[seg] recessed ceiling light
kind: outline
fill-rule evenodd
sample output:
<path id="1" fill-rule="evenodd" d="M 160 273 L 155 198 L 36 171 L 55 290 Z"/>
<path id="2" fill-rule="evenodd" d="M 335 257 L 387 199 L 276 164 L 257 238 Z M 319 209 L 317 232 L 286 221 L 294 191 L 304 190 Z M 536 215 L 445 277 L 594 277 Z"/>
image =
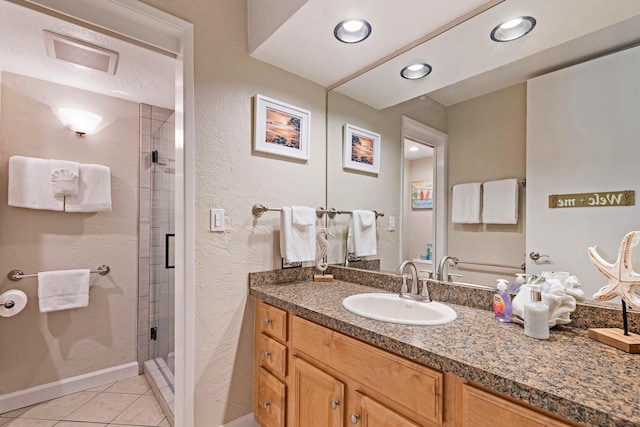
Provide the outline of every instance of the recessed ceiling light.
<path id="1" fill-rule="evenodd" d="M 532 31 L 536 24 L 536 20 L 532 17 L 528 16 L 523 16 L 517 18 L 511 19 L 500 24 L 493 29 L 490 35 L 491 39 L 497 42 L 508 42 L 519 38 L 527 34 Z"/>
<path id="2" fill-rule="evenodd" d="M 419 148 L 414 146 L 413 146 L 409 148 L 409 151 L 414 152 L 419 151 Z"/>
<path id="3" fill-rule="evenodd" d="M 334 36 L 340 41 L 344 43 L 358 43 L 368 38 L 371 33 L 371 25 L 366 21 L 362 19 L 351 19 L 349 20 L 344 20 L 337 25 L 334 30 Z"/>
<path id="4" fill-rule="evenodd" d="M 413 80 L 422 78 L 428 75 L 432 71 L 432 67 L 425 63 L 416 63 L 403 68 L 400 73 L 403 78 Z"/>

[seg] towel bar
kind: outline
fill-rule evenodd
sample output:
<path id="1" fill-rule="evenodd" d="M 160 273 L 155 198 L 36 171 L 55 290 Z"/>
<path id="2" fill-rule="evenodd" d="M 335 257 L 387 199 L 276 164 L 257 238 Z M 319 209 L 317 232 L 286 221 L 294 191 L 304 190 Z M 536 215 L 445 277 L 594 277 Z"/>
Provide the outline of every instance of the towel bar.
<path id="1" fill-rule="evenodd" d="M 7 275 L 8 278 L 13 281 L 18 281 L 23 278 L 36 277 L 38 273 L 34 274 L 24 274 L 21 270 L 17 269 L 9 272 Z M 110 266 L 105 264 L 98 266 L 96 270 L 91 270 L 90 273 L 96 273 L 102 275 L 107 275 L 110 271 Z"/>
<path id="2" fill-rule="evenodd" d="M 333 207 L 327 210 L 319 206 L 316 210 L 316 214 L 320 219 L 326 213 L 331 219 L 337 214 L 352 214 L 352 211 L 341 210 L 337 210 Z M 252 212 L 254 216 L 259 217 L 265 212 L 270 211 L 282 211 L 282 208 L 270 208 L 258 203 L 253 205 Z M 385 217 L 383 212 L 374 211 L 376 219 L 379 217 Z"/>

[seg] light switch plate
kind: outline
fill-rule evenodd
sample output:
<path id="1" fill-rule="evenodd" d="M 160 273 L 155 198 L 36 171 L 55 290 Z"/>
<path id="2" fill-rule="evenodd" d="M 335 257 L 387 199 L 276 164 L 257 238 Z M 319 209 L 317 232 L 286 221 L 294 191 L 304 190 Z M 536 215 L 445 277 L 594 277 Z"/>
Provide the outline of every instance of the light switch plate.
<path id="1" fill-rule="evenodd" d="M 389 218 L 388 227 L 388 231 L 395 231 L 395 216 L 390 216 Z"/>
<path id="2" fill-rule="evenodd" d="M 210 209 L 210 232 L 219 232 L 225 230 L 225 209 Z"/>

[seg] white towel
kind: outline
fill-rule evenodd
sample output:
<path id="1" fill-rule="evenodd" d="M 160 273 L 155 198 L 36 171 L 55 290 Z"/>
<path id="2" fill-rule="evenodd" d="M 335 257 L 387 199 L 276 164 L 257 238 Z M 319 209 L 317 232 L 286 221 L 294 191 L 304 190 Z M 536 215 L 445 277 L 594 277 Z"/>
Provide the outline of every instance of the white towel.
<path id="1" fill-rule="evenodd" d="M 518 179 L 505 179 L 507 180 L 490 181 L 483 183 L 483 202 L 482 215 L 484 223 L 501 224 L 517 224 L 518 220 Z"/>
<path id="2" fill-rule="evenodd" d="M 54 195 L 63 196 L 78 195 L 78 186 L 79 164 L 80 163 L 68 161 L 51 159 L 50 164 L 51 176 L 50 174 L 51 190 Z"/>
<path id="3" fill-rule="evenodd" d="M 8 205 L 16 207 L 45 210 L 64 211 L 64 196 L 56 196 L 51 192 L 50 181 L 51 169 L 49 160 L 19 156 L 11 156 L 9 162 Z"/>
<path id="4" fill-rule="evenodd" d="M 280 244 L 281 254 L 286 263 L 310 261 L 315 260 L 316 252 L 316 236 L 315 217 L 309 225 L 308 223 L 309 215 L 315 215 L 315 210 L 311 208 L 295 207 L 283 207 L 281 217 Z M 294 210 L 296 213 L 296 220 L 302 222 L 302 224 L 293 224 Z"/>
<path id="5" fill-rule="evenodd" d="M 453 187 L 452 204 L 452 223 L 480 223 L 480 215 L 481 183 L 466 183 L 464 184 L 458 184 Z"/>
<path id="6" fill-rule="evenodd" d="M 81 164 L 79 170 L 79 182 L 78 195 L 74 196 L 67 196 L 65 200 L 65 211 L 70 212 L 100 212 L 112 210 L 111 193 L 111 181 L 110 168 L 105 166 L 92 164 Z"/>
<path id="7" fill-rule="evenodd" d="M 376 255 L 377 251 L 376 231 L 375 222 L 375 212 L 363 210 L 353 210 L 352 217 L 352 223 L 351 228 L 356 256 L 367 256 Z"/>
<path id="8" fill-rule="evenodd" d="M 90 269 L 79 269 L 77 270 L 64 270 L 44 272 L 38 272 L 38 295 L 40 312 L 44 313 L 54 311 L 84 307 L 88 306 L 89 298 Z"/>
<path id="9" fill-rule="evenodd" d="M 552 327 L 558 325 L 571 323 L 570 315 L 576 308 L 576 301 L 573 296 L 566 294 L 564 287 L 558 283 L 554 283 L 544 292 L 542 292 L 542 302 L 546 304 L 549 308 L 549 326 Z M 512 314 L 524 320 L 524 306 L 531 301 L 531 289 L 529 285 L 523 285 L 512 302 Z"/>

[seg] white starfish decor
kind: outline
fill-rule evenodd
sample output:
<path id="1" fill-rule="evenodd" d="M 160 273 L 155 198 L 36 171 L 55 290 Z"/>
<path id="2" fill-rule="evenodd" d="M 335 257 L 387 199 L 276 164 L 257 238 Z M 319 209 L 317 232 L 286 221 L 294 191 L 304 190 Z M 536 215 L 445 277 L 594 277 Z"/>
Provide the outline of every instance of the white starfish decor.
<path id="1" fill-rule="evenodd" d="M 640 296 L 635 293 L 635 289 L 640 287 L 640 275 L 634 268 L 637 258 L 637 249 L 640 242 L 640 231 L 632 231 L 625 236 L 621 244 L 618 254 L 617 260 L 613 261 L 597 246 L 590 247 L 588 250 L 589 257 L 595 268 L 607 278 L 609 283 L 593 295 L 594 299 L 606 301 L 619 296 L 634 309 L 640 309 Z"/>

